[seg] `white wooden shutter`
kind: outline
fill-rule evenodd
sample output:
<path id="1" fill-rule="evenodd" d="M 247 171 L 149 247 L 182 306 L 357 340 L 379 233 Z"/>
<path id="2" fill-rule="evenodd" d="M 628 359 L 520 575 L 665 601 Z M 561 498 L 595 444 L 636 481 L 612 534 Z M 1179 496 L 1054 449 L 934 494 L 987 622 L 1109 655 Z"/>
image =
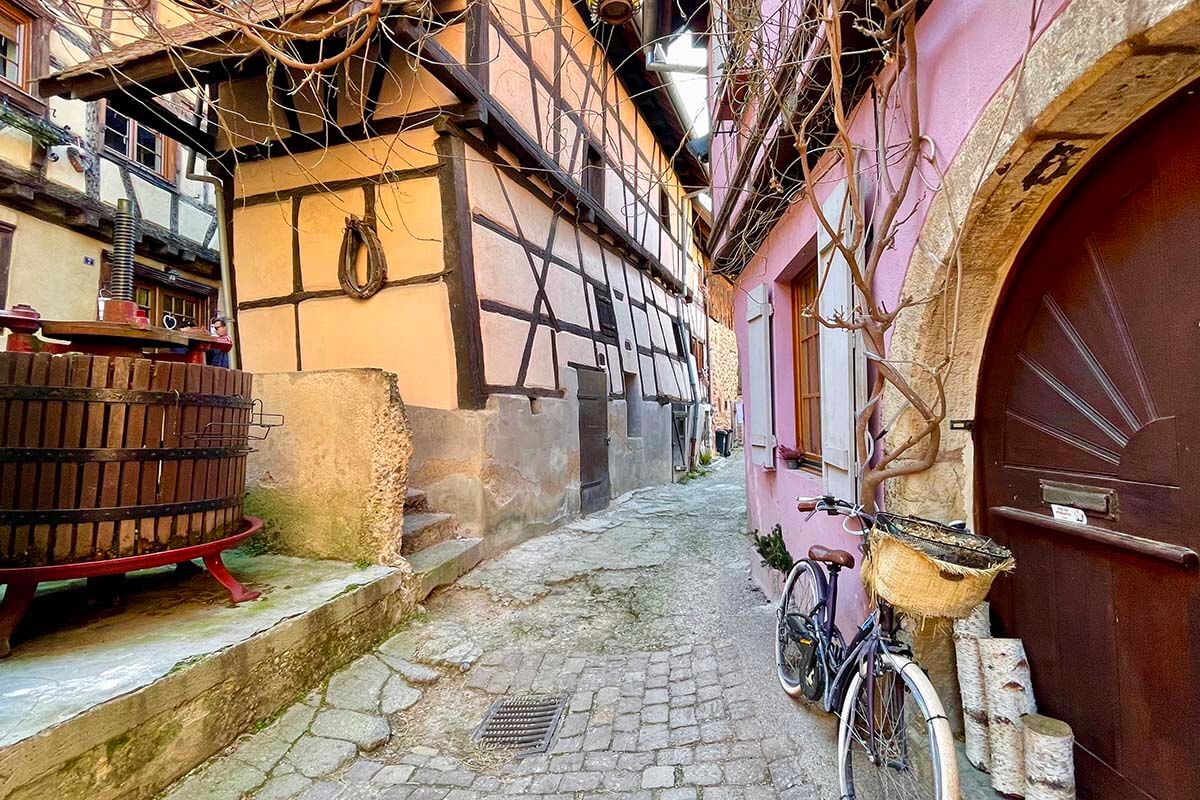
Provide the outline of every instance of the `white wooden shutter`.
<path id="1" fill-rule="evenodd" d="M 768 468 L 775 467 L 775 436 L 773 410 L 771 340 L 771 321 L 772 309 L 766 284 L 761 284 L 750 290 L 747 302 L 746 315 L 748 327 L 749 417 L 746 422 L 753 464 Z"/>
<path id="2" fill-rule="evenodd" d="M 820 331 L 820 368 L 823 472 L 826 491 L 842 499 L 857 503 L 859 483 L 854 429 L 856 414 L 866 403 L 866 360 L 859 332 L 822 327 Z M 845 258 L 823 226 L 818 224 L 819 279 L 824 282 L 818 301 L 819 313 L 828 320 L 840 311 L 849 319 L 858 296 Z M 848 202 L 848 184 L 843 180 L 821 206 L 830 225 L 839 226 L 845 238 L 852 234 L 853 215 Z"/>

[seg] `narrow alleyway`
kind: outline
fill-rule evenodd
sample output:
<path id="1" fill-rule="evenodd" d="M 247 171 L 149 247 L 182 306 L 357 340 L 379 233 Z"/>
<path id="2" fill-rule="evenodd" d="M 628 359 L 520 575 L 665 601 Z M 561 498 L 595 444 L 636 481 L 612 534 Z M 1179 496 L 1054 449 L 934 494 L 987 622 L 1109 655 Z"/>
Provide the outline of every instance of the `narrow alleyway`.
<path id="1" fill-rule="evenodd" d="M 167 796 L 171 800 L 386 798 L 390 800 L 462 800 L 500 795 L 561 797 L 700 798 L 836 798 L 833 720 L 794 705 L 775 684 L 771 650 L 773 612 L 749 581 L 741 460 L 720 461 L 711 475 L 688 482 L 639 492 L 608 510 L 526 543 L 467 575 L 458 585 L 431 598 L 423 615 L 372 654 L 361 658 L 264 729 L 180 782 Z M 490 705 L 503 695 L 528 692 L 569 693 L 571 705 L 549 754 L 516 759 L 476 748 L 470 737 Z"/>

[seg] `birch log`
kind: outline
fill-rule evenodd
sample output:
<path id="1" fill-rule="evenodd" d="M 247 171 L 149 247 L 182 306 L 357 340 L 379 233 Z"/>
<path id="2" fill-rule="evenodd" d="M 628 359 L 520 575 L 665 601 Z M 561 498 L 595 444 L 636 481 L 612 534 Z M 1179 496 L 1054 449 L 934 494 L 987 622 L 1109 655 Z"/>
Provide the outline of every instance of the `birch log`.
<path id="1" fill-rule="evenodd" d="M 1075 789 L 1073 751 L 1073 731 L 1065 722 L 1036 714 L 1027 714 L 1022 719 L 1024 727 L 1024 754 L 1026 777 L 1025 800 L 1074 800 L 1076 796 Z"/>
<path id="2" fill-rule="evenodd" d="M 958 676 L 964 717 L 965 749 L 969 762 L 978 769 L 985 772 L 990 771 L 990 751 L 987 727 L 987 712 L 983 673 L 980 661 L 979 640 L 991 637 L 989 603 L 983 602 L 965 618 L 955 621 L 953 627 Z"/>
<path id="3" fill-rule="evenodd" d="M 1028 663 L 1021 639 L 977 639 L 983 670 L 986 696 L 991 780 L 993 788 L 1006 795 L 1021 796 L 1025 790 L 1025 775 L 1022 716 L 1036 712 Z"/>

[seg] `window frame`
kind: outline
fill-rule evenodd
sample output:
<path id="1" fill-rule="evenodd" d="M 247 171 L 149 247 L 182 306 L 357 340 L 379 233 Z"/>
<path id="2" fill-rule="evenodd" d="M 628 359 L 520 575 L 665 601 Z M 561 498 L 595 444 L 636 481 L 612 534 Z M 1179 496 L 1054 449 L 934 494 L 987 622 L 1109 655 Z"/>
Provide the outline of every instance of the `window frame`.
<path id="1" fill-rule="evenodd" d="M 664 232 L 668 237 L 673 238 L 671 202 L 667 190 L 665 186 L 659 185 L 659 201 L 658 218 Z"/>
<path id="2" fill-rule="evenodd" d="M 153 267 L 134 261 L 134 299 L 140 307 L 148 310 L 147 317 L 152 325 L 160 326 L 168 295 L 196 303 L 195 325 L 206 328 L 215 313 L 217 301 L 217 288 L 212 286 L 188 279 L 176 273 Z M 111 252 L 106 249 L 101 252 L 100 289 L 107 290 L 111 274 Z M 140 301 L 139 292 L 145 292 L 149 303 L 144 306 Z"/>
<path id="3" fill-rule="evenodd" d="M 614 303 L 610 293 L 598 287 L 593 287 L 593 294 L 597 315 L 597 326 L 600 336 L 610 342 L 615 343 L 619 338 L 619 332 Z"/>
<path id="4" fill-rule="evenodd" d="M 106 101 L 100 101 L 99 115 L 102 126 L 100 137 L 101 150 L 104 154 L 118 158 L 139 170 L 163 180 L 174 185 L 176 165 L 175 158 L 176 149 L 174 140 L 151 127 L 143 125 L 131 117 L 110 106 Z M 137 157 L 138 144 L 137 135 L 143 129 L 153 134 L 160 147 L 159 160 L 161 165 L 156 169 L 141 162 Z M 109 111 L 125 119 L 128 125 L 125 137 L 125 147 L 122 151 L 110 146 L 106 140 L 109 129 L 108 120 Z"/>
<path id="5" fill-rule="evenodd" d="M 8 308 L 8 292 L 10 276 L 12 248 L 16 227 L 11 223 L 0 221 L 0 308 Z"/>
<path id="6" fill-rule="evenodd" d="M 36 93 L 35 80 L 47 71 L 49 63 L 45 32 L 45 20 L 37 6 L 14 0 L 0 0 L 0 15 L 6 16 L 17 24 L 20 35 L 18 50 L 19 81 L 14 82 L 0 74 L 0 95 L 25 110 L 40 116 L 46 113 L 47 105 Z"/>
<path id="7" fill-rule="evenodd" d="M 582 172 L 582 189 L 603 208 L 604 204 L 604 182 L 605 162 L 603 151 L 592 142 L 587 140 L 585 147 L 584 165 Z"/>
<path id="8" fill-rule="evenodd" d="M 822 466 L 821 395 L 820 384 L 821 370 L 820 323 L 802 313 L 806 307 L 817 302 L 819 285 L 817 263 L 814 259 L 797 273 L 790 283 L 792 314 L 792 349 L 794 380 L 795 449 L 802 453 L 802 466 L 819 471 Z M 811 415 L 806 414 L 808 403 L 816 403 Z M 805 423 L 806 417 L 815 421 L 815 425 Z"/>

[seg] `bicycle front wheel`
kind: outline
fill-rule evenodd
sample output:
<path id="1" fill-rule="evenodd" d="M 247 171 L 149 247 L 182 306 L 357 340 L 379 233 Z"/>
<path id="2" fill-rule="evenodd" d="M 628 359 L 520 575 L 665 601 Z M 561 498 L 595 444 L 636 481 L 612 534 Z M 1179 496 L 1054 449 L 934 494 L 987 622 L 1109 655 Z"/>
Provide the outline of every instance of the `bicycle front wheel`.
<path id="1" fill-rule="evenodd" d="M 951 730 L 939 697 L 924 672 L 911 659 L 892 653 L 877 653 L 874 659 L 874 681 L 867 681 L 865 660 L 848 685 L 839 726 L 839 763 L 842 798 L 846 800 L 959 800 L 959 785 L 955 750 Z"/>

